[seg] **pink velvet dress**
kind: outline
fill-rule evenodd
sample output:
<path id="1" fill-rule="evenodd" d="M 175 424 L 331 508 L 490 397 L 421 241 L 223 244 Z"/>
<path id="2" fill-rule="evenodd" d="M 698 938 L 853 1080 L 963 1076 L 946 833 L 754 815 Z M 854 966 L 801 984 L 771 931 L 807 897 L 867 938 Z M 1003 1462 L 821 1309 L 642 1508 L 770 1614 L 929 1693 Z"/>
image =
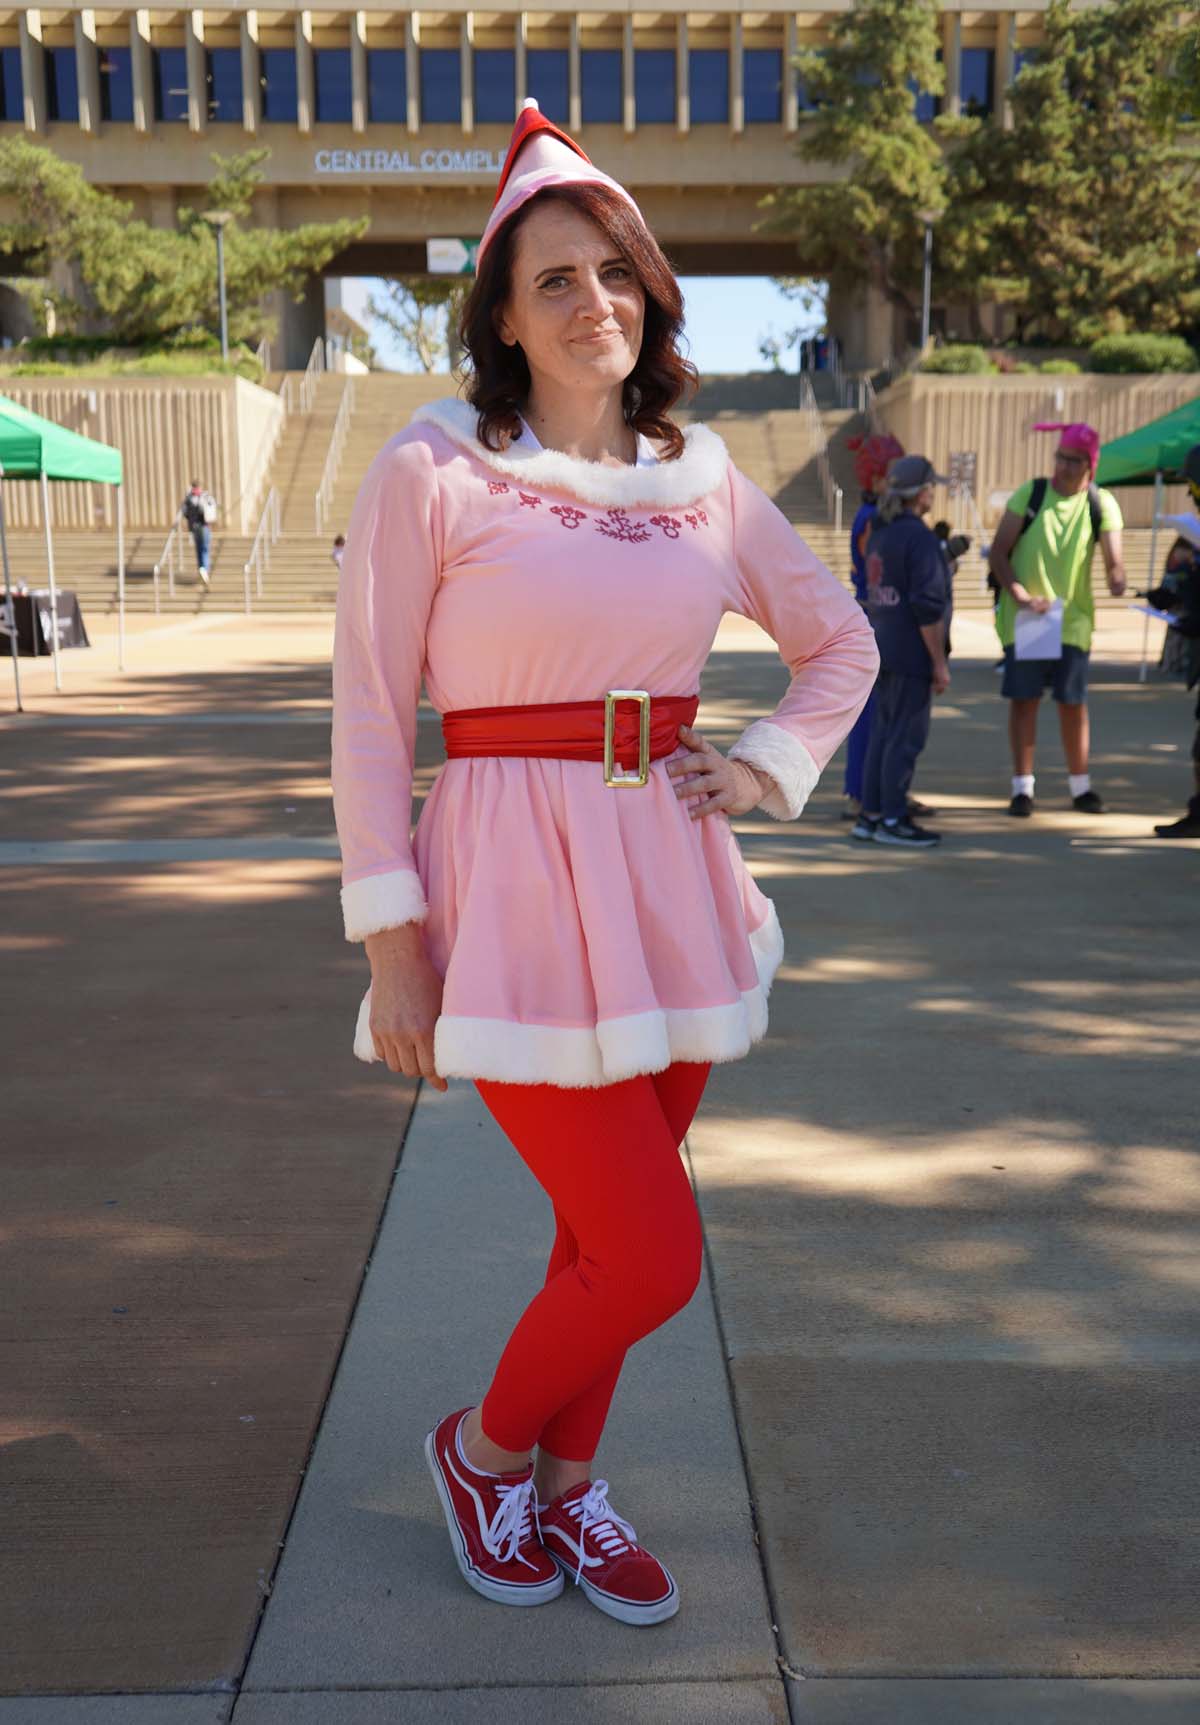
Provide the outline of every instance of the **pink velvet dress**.
<path id="1" fill-rule="evenodd" d="M 766 495 L 736 469 L 713 431 L 693 425 L 680 459 L 661 463 L 643 439 L 636 467 L 609 468 L 541 449 L 529 432 L 500 454 L 477 442 L 474 410 L 452 399 L 425 409 L 380 452 L 361 488 L 347 533 L 334 645 L 333 796 L 343 862 L 342 901 L 347 939 L 423 920 L 429 954 L 445 983 L 434 1053 L 440 1075 L 575 1087 L 602 1086 L 679 1062 L 739 1059 L 766 1031 L 768 990 L 784 949 L 775 909 L 751 878 L 724 814 L 692 819 L 660 760 L 643 789 L 608 788 L 600 764 L 531 758 L 455 758 L 442 767 L 411 835 L 411 786 L 421 680 L 438 711 L 598 699 L 614 687 L 678 696 L 695 693 L 723 612 L 754 619 L 777 643 L 792 680 L 776 711 L 752 723 L 729 753 L 767 771 L 776 786 L 762 807 L 782 820 L 795 817 L 866 700 L 878 667 L 872 631 L 851 595 L 816 558 Z M 368 992 L 359 1013 L 354 1053 L 372 1060 Z"/>

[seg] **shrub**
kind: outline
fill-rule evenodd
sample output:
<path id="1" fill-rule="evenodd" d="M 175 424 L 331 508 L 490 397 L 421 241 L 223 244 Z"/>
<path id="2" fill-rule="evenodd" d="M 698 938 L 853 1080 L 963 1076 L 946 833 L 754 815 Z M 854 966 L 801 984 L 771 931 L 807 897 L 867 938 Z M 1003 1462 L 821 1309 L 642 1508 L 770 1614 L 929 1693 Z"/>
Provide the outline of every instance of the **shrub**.
<path id="1" fill-rule="evenodd" d="M 1176 335 L 1132 334 L 1103 337 L 1091 346 L 1088 358 L 1089 368 L 1092 372 L 1111 373 L 1193 372 L 1200 369 L 1200 357 L 1187 341 Z"/>
<path id="2" fill-rule="evenodd" d="M 1017 361 L 1010 367 L 1011 371 L 1016 374 L 1033 374 L 1038 372 L 1039 368 L 1036 364 L 1028 361 Z"/>
<path id="3" fill-rule="evenodd" d="M 1082 367 L 1075 361 L 1068 358 L 1051 358 L 1041 363 L 1040 370 L 1042 374 L 1067 375 L 1082 375 Z"/>
<path id="4" fill-rule="evenodd" d="M 982 375 L 995 373 L 997 369 L 984 349 L 974 346 L 950 344 L 935 350 L 923 359 L 919 367 L 921 372 L 956 375 Z"/>

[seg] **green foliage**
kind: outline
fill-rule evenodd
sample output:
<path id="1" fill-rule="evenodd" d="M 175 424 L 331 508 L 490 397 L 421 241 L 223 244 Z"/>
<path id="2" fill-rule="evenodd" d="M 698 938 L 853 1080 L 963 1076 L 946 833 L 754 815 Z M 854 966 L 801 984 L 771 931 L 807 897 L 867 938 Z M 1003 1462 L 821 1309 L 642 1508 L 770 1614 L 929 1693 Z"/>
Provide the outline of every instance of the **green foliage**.
<path id="1" fill-rule="evenodd" d="M 934 350 L 923 358 L 918 369 L 922 372 L 953 375 L 978 375 L 995 374 L 999 368 L 991 361 L 987 352 L 980 347 L 963 344 L 950 344 Z"/>
<path id="2" fill-rule="evenodd" d="M 1195 372 L 1200 369 L 1200 357 L 1187 341 L 1178 336 L 1149 334 L 1133 334 L 1105 337 L 1094 343 L 1088 355 L 1089 369 L 1094 372 L 1113 373 Z"/>
<path id="3" fill-rule="evenodd" d="M 232 348 L 229 363 L 222 362 L 218 346 L 209 345 L 194 350 L 154 349 L 138 354 L 111 352 L 89 362 L 70 364 L 49 358 L 17 363 L 0 368 L 0 388 L 4 378 L 68 376 L 82 383 L 88 379 L 124 376 L 206 376 L 214 374 L 242 376 L 253 382 L 262 382 L 262 367 L 255 355 L 246 347 Z M 62 351 L 56 344 L 50 341 L 47 345 L 52 351 Z"/>
<path id="4" fill-rule="evenodd" d="M 766 197 L 766 231 L 802 236 L 804 268 L 835 280 L 860 277 L 864 266 L 887 298 L 913 315 L 920 293 L 923 227 L 919 212 L 946 208 L 946 177 L 942 151 L 936 133 L 915 119 L 913 86 L 937 95 L 945 88 L 937 53 L 940 42 L 940 16 L 936 0 L 857 0 L 853 10 L 833 16 L 825 48 L 801 53 L 794 64 L 817 108 L 803 117 L 797 153 L 806 160 L 847 170 L 848 177 L 833 184 L 784 188 Z"/>
<path id="5" fill-rule="evenodd" d="M 457 327 L 471 284 L 471 280 L 453 276 L 405 276 L 386 281 L 384 300 L 368 299 L 368 315 L 391 331 L 425 373 L 434 372 L 447 357 L 454 365 L 458 357 Z"/>
<path id="6" fill-rule="evenodd" d="M 1057 375 L 1081 375 L 1083 369 L 1078 362 L 1067 358 L 1051 358 L 1042 362 L 1039 369 L 1042 374 Z"/>
<path id="7" fill-rule="evenodd" d="M 87 183 L 80 169 L 21 137 L 0 140 L 0 198 L 10 214 L 0 222 L 0 255 L 16 259 L 33 275 L 74 282 L 72 291 L 48 290 L 43 280 L 18 285 L 39 320 L 47 297 L 54 306 L 56 331 L 75 336 L 100 324 L 114 344 L 134 346 L 166 341 L 196 327 L 211 331 L 218 325 L 216 239 L 198 210 L 180 209 L 174 229 L 156 228 L 133 218 L 131 205 Z M 224 231 L 230 341 L 253 341 L 273 331 L 261 308 L 267 295 L 281 290 L 299 298 L 308 279 L 367 229 L 367 220 L 302 225 L 286 232 L 244 226 L 268 151 L 252 150 L 239 157 L 215 158 L 217 170 L 202 208 L 229 209 L 235 218 Z"/>

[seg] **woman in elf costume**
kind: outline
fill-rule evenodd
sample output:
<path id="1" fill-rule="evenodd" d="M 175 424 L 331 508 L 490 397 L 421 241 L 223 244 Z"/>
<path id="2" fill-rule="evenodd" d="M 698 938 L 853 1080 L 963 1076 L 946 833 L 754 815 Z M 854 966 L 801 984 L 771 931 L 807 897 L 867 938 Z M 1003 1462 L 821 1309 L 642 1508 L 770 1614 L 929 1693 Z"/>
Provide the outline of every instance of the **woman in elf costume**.
<path id="1" fill-rule="evenodd" d="M 461 1575 L 480 1594 L 508 1605 L 540 1605 L 558 1594 L 568 1573 L 598 1608 L 631 1625 L 663 1621 L 679 1609 L 677 1584 L 610 1504 L 592 1465 L 626 1350 L 688 1302 L 701 1274 L 701 1225 L 679 1150 L 713 1063 L 741 1058 L 766 1031 L 766 996 L 783 951 L 777 915 L 745 869 L 728 820 L 760 807 L 781 820 L 795 818 L 866 699 L 878 664 L 871 630 L 858 606 L 703 425 L 681 432 L 668 413 L 696 378 L 677 350 L 683 307 L 675 278 L 630 196 L 529 102 L 520 114 L 483 241 L 462 331 L 471 366 L 466 398 L 427 406 L 379 453 L 361 488 L 347 533 L 334 648 L 333 777 L 346 938 L 366 943 L 372 982 L 359 1016 L 354 1052 L 444 1089 L 449 1077 L 469 1078 L 554 1205 L 557 1228 L 545 1284 L 517 1324 L 482 1402 L 445 1415 L 425 1445 Z M 752 617 L 776 640 L 793 680 L 774 713 L 750 725 L 726 757 L 694 728 L 701 672 L 724 611 Z M 412 766 L 421 679 L 442 719 L 447 758 L 410 838 Z"/>

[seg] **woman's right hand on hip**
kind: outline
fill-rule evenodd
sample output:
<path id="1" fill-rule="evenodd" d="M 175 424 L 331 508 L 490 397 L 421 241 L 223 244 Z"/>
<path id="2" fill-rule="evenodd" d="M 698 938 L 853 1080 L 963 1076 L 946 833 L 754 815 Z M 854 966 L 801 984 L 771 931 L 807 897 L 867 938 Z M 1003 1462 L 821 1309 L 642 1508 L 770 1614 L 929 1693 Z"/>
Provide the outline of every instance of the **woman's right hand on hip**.
<path id="1" fill-rule="evenodd" d="M 426 952 L 419 924 L 411 924 L 368 937 L 366 944 L 372 972 L 370 1017 L 369 1024 L 376 1055 L 395 1073 L 424 1078 L 438 1091 L 447 1091 L 447 1082 L 437 1074 L 434 1057 L 434 1029 L 441 1010 L 443 983 Z"/>

